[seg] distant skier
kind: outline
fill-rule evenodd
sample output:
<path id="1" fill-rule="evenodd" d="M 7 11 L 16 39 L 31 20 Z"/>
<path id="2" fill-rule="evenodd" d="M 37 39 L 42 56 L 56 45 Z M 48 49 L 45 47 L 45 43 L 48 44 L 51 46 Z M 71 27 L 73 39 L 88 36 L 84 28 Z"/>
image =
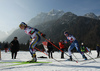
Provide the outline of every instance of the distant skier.
<path id="1" fill-rule="evenodd" d="M 36 62 L 37 60 L 35 51 L 36 52 L 35 47 L 40 40 L 40 36 L 38 34 L 41 34 L 41 36 L 45 37 L 45 34 L 42 33 L 38 30 L 36 28 L 33 28 L 29 26 L 27 24 L 23 22 L 19 26 L 21 30 L 24 30 L 26 34 L 30 35 L 30 40 L 31 40 L 29 47 L 30 52 L 33 59 L 30 61 L 29 62 Z M 39 33 L 37 34 L 37 33 Z"/>
<path id="2" fill-rule="evenodd" d="M 85 48 L 84 43 L 81 43 L 81 48 L 80 46 L 81 52 L 86 52 L 86 46 Z"/>
<path id="3" fill-rule="evenodd" d="M 86 53 L 87 52 L 91 53 L 91 50 L 87 47 L 84 46 L 84 43 L 81 43 L 81 48 L 80 46 L 81 52 Z"/>
<path id="4" fill-rule="evenodd" d="M 64 36 L 65 35 L 67 39 L 66 44 L 69 40 L 71 44 L 70 47 L 69 45 L 68 51 L 70 58 L 71 62 L 72 60 L 71 50 L 75 47 L 76 47 L 77 51 L 80 52 L 80 53 L 86 61 L 87 59 L 87 57 L 83 54 L 82 53 L 80 49 L 79 50 L 79 46 L 78 43 L 76 39 L 72 34 L 71 36 L 68 32 L 64 32 Z"/>

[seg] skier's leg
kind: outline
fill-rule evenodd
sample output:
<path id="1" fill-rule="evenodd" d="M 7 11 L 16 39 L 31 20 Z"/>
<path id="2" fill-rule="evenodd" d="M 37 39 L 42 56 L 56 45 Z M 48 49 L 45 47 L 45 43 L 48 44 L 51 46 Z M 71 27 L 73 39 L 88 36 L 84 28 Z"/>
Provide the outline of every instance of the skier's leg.
<path id="1" fill-rule="evenodd" d="M 80 53 L 85 60 L 87 60 L 87 58 L 84 54 L 84 52 L 83 54 L 79 48 L 79 46 L 77 42 L 75 42 L 75 46 L 78 52 L 80 52 Z"/>
<path id="2" fill-rule="evenodd" d="M 33 61 L 37 62 L 35 61 L 37 61 L 36 57 L 36 53 L 34 52 L 36 52 L 35 48 L 36 44 L 40 41 L 40 37 L 38 35 L 36 38 L 32 40 L 29 47 L 31 55 L 33 59 Z"/>
<path id="3" fill-rule="evenodd" d="M 35 54 L 36 50 L 34 49 L 35 45 L 32 47 L 30 46 L 29 48 L 31 55 L 33 59 L 31 60 L 34 62 L 36 62 L 36 52 Z"/>
<path id="4" fill-rule="evenodd" d="M 69 46 L 68 51 L 70 58 L 71 62 L 72 60 L 71 50 L 74 48 L 73 43 Z"/>
<path id="5" fill-rule="evenodd" d="M 68 51 L 70 57 L 71 55 L 71 50 L 74 48 L 73 43 L 69 46 Z"/>

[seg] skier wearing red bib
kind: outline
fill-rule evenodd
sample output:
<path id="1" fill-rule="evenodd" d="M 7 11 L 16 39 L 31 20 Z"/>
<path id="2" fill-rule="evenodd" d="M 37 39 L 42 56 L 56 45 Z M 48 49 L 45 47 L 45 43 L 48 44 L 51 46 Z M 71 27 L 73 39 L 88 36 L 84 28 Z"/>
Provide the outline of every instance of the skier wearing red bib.
<path id="1" fill-rule="evenodd" d="M 45 35 L 35 28 L 33 28 L 29 26 L 27 26 L 27 24 L 23 22 L 19 25 L 19 26 L 21 30 L 24 30 L 26 34 L 30 35 L 31 42 L 30 43 L 29 48 L 31 55 L 33 59 L 32 58 L 31 62 L 36 62 L 37 60 L 36 55 L 35 51 L 36 53 L 35 47 L 40 40 L 40 36 L 37 34 L 41 34 L 41 36 L 45 37 Z"/>

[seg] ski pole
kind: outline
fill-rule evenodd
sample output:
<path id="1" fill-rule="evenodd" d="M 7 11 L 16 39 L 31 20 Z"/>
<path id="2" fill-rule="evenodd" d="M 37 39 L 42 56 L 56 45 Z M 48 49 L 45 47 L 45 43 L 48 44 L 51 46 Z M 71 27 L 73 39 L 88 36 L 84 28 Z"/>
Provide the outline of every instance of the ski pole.
<path id="1" fill-rule="evenodd" d="M 51 42 L 47 39 L 44 37 L 43 38 L 51 44 L 62 52 L 65 52 L 63 51 Z M 69 57 L 69 55 L 65 53 L 68 57 Z"/>
<path id="2" fill-rule="evenodd" d="M 87 55 L 96 62 L 98 62 L 96 60 L 86 53 L 85 54 Z"/>
<path id="3" fill-rule="evenodd" d="M 35 47 L 35 49 L 36 49 L 41 52 L 48 56 L 49 55 L 45 53 L 39 49 Z M 51 59 L 53 59 L 58 62 L 59 62 L 59 61 L 53 58 Z"/>
<path id="4" fill-rule="evenodd" d="M 35 47 L 35 49 L 36 49 L 41 52 L 48 56 L 49 55 L 43 52 L 39 49 Z"/>
<path id="5" fill-rule="evenodd" d="M 73 54 L 75 53 L 72 53 L 75 58 L 75 60 L 76 58 L 78 62 L 79 61 L 75 55 Z"/>
<path id="6" fill-rule="evenodd" d="M 62 52 L 63 52 L 63 51 L 51 42 L 47 39 L 44 37 L 43 38 L 51 44 Z M 73 59 L 77 64 L 79 62 Z M 70 56 L 69 55 L 65 53 L 69 58 Z"/>

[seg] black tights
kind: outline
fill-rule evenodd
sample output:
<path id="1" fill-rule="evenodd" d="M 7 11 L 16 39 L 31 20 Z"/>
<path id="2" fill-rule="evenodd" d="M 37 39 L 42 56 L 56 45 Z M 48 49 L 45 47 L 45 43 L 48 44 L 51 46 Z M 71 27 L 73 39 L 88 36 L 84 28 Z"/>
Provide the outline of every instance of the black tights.
<path id="1" fill-rule="evenodd" d="M 100 52 L 98 50 L 97 54 L 97 57 L 99 57 Z"/>
<path id="2" fill-rule="evenodd" d="M 49 58 L 53 58 L 52 53 L 52 51 L 48 52 L 48 54 Z"/>
<path id="3" fill-rule="evenodd" d="M 12 59 L 16 59 L 17 53 L 18 52 L 11 52 L 12 58 Z"/>

